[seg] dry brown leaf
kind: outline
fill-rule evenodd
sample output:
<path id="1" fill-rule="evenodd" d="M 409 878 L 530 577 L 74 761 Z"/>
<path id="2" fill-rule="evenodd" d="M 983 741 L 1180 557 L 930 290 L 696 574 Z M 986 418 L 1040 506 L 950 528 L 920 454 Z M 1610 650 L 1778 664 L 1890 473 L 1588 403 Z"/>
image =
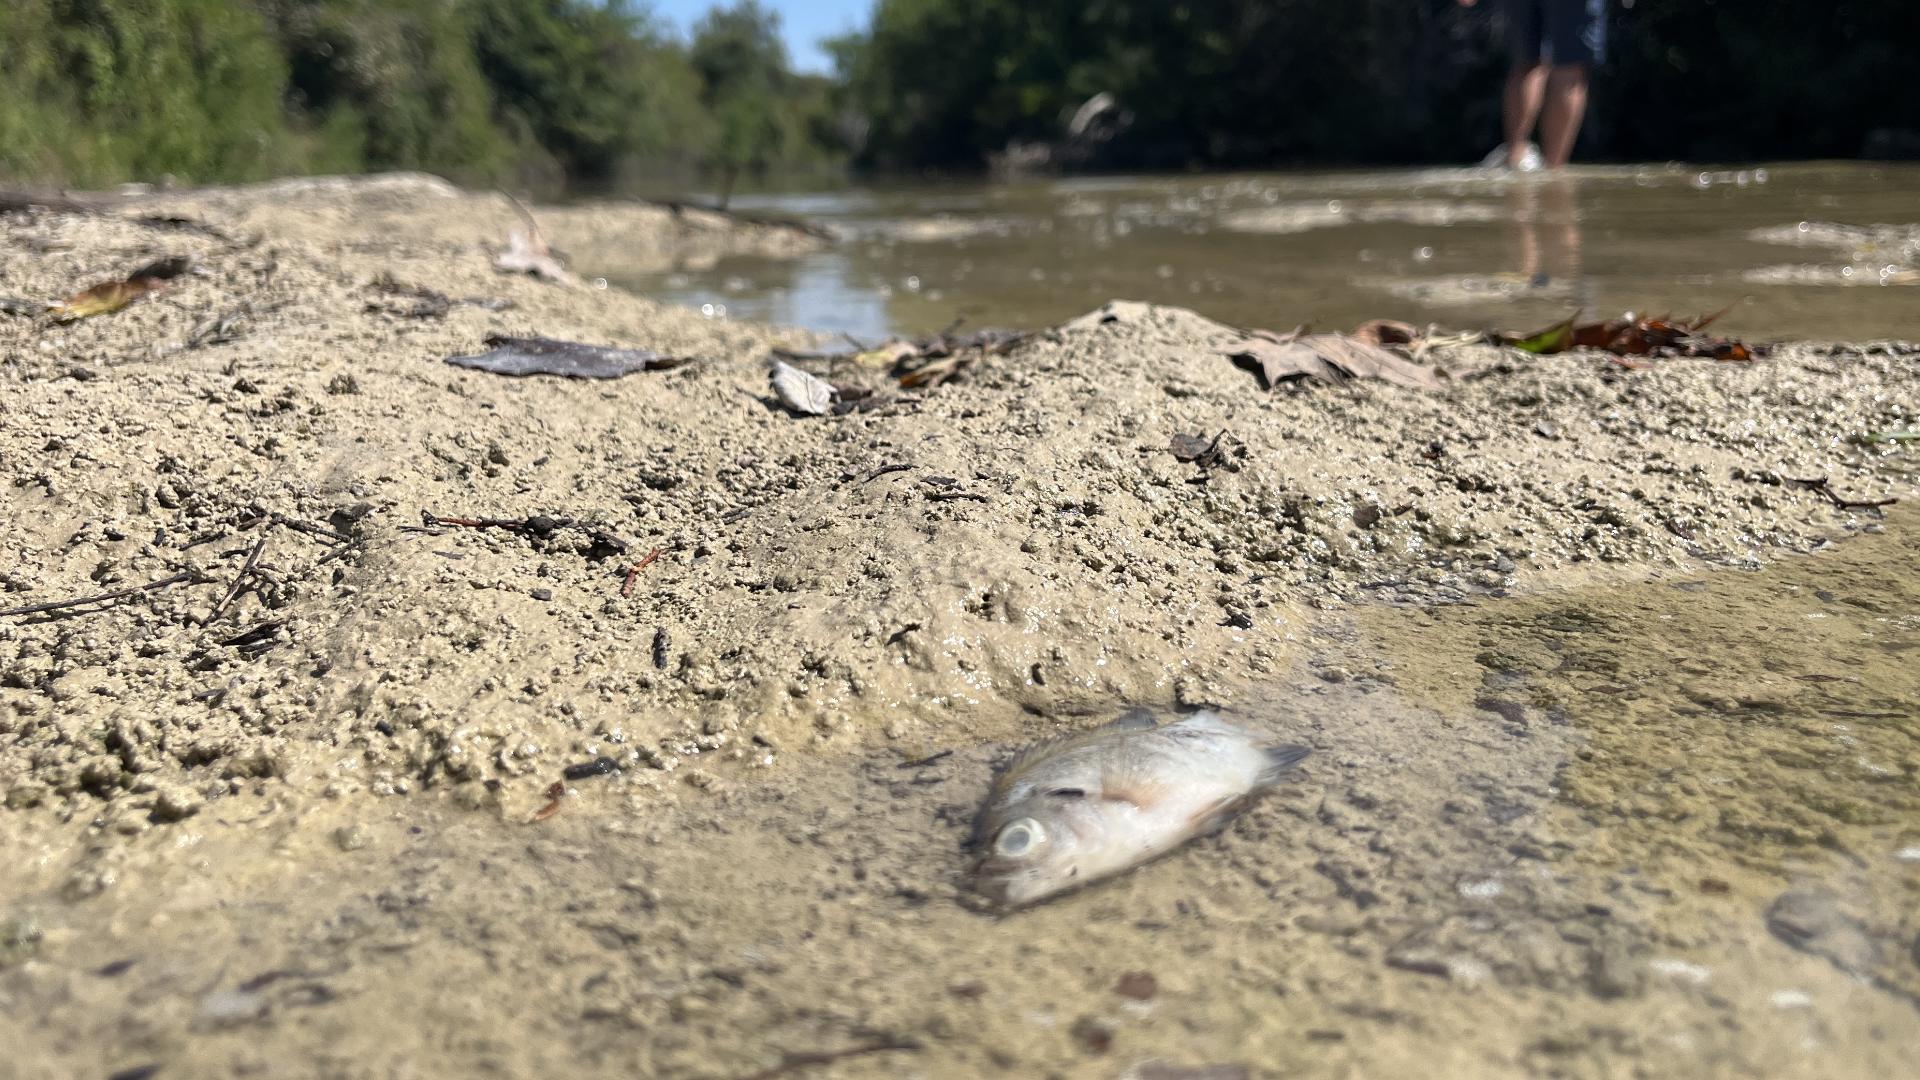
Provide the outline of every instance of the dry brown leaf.
<path id="1" fill-rule="evenodd" d="M 1409 323 L 1386 319 L 1375 319 L 1361 324 L 1350 334 L 1353 339 L 1370 345 L 1381 346 L 1411 344 L 1420 337 L 1419 331 Z"/>
<path id="2" fill-rule="evenodd" d="M 172 280 L 185 273 L 191 267 L 191 260 L 182 255 L 155 261 L 131 273 L 123 280 L 97 284 L 51 307 L 52 316 L 59 322 L 70 322 L 87 317 L 114 312 L 165 289 Z"/>
<path id="3" fill-rule="evenodd" d="M 1387 349 L 1340 334 L 1313 334 L 1286 341 L 1276 341 L 1267 336 L 1251 336 L 1226 350 L 1235 362 L 1257 371 L 1266 389 L 1299 378 L 1313 378 L 1337 383 L 1350 378 L 1378 379 L 1414 389 L 1437 390 L 1443 382 L 1431 368 L 1415 363 Z"/>

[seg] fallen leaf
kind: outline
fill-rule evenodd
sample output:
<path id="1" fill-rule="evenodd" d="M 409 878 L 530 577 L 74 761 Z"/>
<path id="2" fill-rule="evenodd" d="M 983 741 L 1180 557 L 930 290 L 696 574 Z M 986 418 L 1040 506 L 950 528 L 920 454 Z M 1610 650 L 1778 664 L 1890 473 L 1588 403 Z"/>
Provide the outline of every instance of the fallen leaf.
<path id="1" fill-rule="evenodd" d="M 1170 438 L 1169 450 L 1180 462 L 1191 462 L 1199 464 L 1204 468 L 1217 463 L 1221 455 L 1221 441 L 1225 434 L 1224 430 L 1210 439 L 1203 434 L 1193 435 L 1178 432 Z"/>
<path id="2" fill-rule="evenodd" d="M 577 378 L 607 379 L 641 371 L 670 369 L 690 362 L 690 358 L 668 356 L 651 351 L 611 348 L 537 337 L 522 338 L 493 335 L 484 340 L 491 350 L 480 354 L 447 357 L 445 362 L 451 365 L 514 377 L 541 374 Z"/>
<path id="3" fill-rule="evenodd" d="M 51 310 L 56 321 L 67 322 L 117 311 L 166 288 L 171 280 L 187 272 L 192 261 L 183 255 L 161 259 L 135 270 L 122 280 L 95 285 L 53 306 Z"/>
<path id="4" fill-rule="evenodd" d="M 493 261 L 494 268 L 502 272 L 525 273 L 559 284 L 571 284 L 574 278 L 547 243 L 530 211 L 511 195 L 505 195 L 525 222 L 525 227 L 511 230 L 508 239 L 508 248 Z"/>
<path id="5" fill-rule="evenodd" d="M 1289 380 L 1309 377 L 1336 383 L 1348 379 L 1378 379 L 1409 388 L 1428 390 L 1440 389 L 1442 381 L 1432 369 L 1413 362 L 1385 348 L 1338 334 L 1313 334 L 1278 342 L 1264 336 L 1251 336 L 1227 350 L 1236 363 L 1255 369 L 1268 389 Z"/>
<path id="6" fill-rule="evenodd" d="M 1546 328 L 1527 335 L 1503 337 L 1502 342 L 1527 352 L 1544 355 L 1562 352 L 1574 346 L 1577 314 Z"/>
<path id="7" fill-rule="evenodd" d="M 1411 344 L 1420 336 L 1418 331 L 1410 324 L 1393 320 L 1375 319 L 1362 324 L 1355 329 L 1350 336 L 1357 341 L 1376 346 Z"/>
<path id="8" fill-rule="evenodd" d="M 975 362 L 980 354 L 976 353 L 955 353 L 912 368 L 898 375 L 898 383 L 903 388 L 933 388 L 951 380 Z"/>
<path id="9" fill-rule="evenodd" d="M 1692 320 L 1673 320 L 1670 316 L 1626 318 L 1576 325 L 1577 316 L 1531 334 L 1510 334 L 1494 335 L 1497 342 L 1540 355 L 1549 355 L 1577 348 L 1598 350 L 1611 354 L 1622 366 L 1633 368 L 1647 365 L 1626 363 L 1619 358 L 1661 356 L 1708 357 L 1727 361 L 1742 362 L 1754 360 L 1757 351 L 1738 341 L 1704 336 L 1700 331 L 1729 311 L 1730 307 Z"/>
<path id="10" fill-rule="evenodd" d="M 838 394 L 832 385 L 805 371 L 777 359 L 770 370 L 770 384 L 779 401 L 795 415 L 825 415 L 831 411 Z"/>
<path id="11" fill-rule="evenodd" d="M 854 363 L 865 366 L 876 367 L 890 367 L 921 355 L 921 347 L 913 342 L 901 340 L 892 340 L 872 349 L 865 350 L 855 353 L 851 358 Z"/>

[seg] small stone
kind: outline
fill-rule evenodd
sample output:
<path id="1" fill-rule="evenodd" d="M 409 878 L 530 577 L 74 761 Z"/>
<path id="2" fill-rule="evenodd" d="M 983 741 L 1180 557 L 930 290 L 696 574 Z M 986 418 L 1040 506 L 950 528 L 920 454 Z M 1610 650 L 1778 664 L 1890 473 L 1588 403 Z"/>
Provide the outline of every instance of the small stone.
<path id="1" fill-rule="evenodd" d="M 698 769 L 690 769 L 683 773 L 683 781 L 690 786 L 701 789 L 709 789 L 715 786 L 717 779 L 712 773 Z"/>
<path id="2" fill-rule="evenodd" d="M 1348 682 L 1353 678 L 1352 674 L 1347 668 L 1336 665 L 1329 665 L 1318 669 L 1317 674 L 1324 681 L 1335 684 Z"/>
<path id="3" fill-rule="evenodd" d="M 217 990 L 202 996 L 195 1018 L 206 1024 L 217 1027 L 240 1024 L 259 1019 L 267 1013 L 268 1000 L 259 993 L 237 990 Z"/>
<path id="4" fill-rule="evenodd" d="M 351 852 L 367 847 L 372 839 L 370 831 L 363 824 L 355 823 L 336 828 L 332 835 L 335 844 L 343 851 Z"/>
<path id="5" fill-rule="evenodd" d="M 1121 996 L 1138 1001 L 1148 1001 L 1157 995 L 1157 981 L 1151 973 L 1142 971 L 1124 973 L 1114 987 L 1114 991 Z"/>
<path id="6" fill-rule="evenodd" d="M 1111 1048 L 1115 1034 L 1111 1025 L 1093 1017 L 1083 1016 L 1074 1022 L 1068 1031 L 1084 1050 L 1092 1054 L 1104 1054 Z"/>
<path id="7" fill-rule="evenodd" d="M 551 601 L 554 595 L 552 590 L 545 588 L 538 588 L 531 590 L 530 595 L 535 599 L 541 601 Z"/>

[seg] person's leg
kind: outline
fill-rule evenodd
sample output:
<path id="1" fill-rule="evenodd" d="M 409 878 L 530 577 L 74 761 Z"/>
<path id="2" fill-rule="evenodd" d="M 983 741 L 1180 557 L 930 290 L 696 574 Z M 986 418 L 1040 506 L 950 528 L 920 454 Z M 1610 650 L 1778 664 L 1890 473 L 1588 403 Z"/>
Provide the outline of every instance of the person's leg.
<path id="1" fill-rule="evenodd" d="M 1544 164 L 1551 169 L 1563 167 L 1570 159 L 1586 111 L 1590 69 L 1604 58 L 1606 10 L 1605 0 L 1546 0 L 1543 11 L 1544 35 L 1551 59 L 1551 70 L 1546 79 L 1541 141 Z"/>
<path id="2" fill-rule="evenodd" d="M 1550 169 L 1559 169 L 1568 163 L 1585 113 L 1589 84 L 1588 66 L 1582 63 L 1554 65 L 1545 77 L 1544 104 L 1541 125 L 1541 147 L 1544 165 Z"/>
<path id="3" fill-rule="evenodd" d="M 1529 139 L 1541 112 L 1549 74 L 1548 66 L 1536 61 L 1523 65 L 1517 62 L 1509 71 L 1503 104 L 1503 112 L 1508 164 L 1516 169 L 1520 166 Z"/>
<path id="4" fill-rule="evenodd" d="M 1510 63 L 1503 99 L 1503 130 L 1509 167 L 1519 168 L 1541 110 L 1548 69 L 1541 56 L 1546 30 L 1542 0 L 1505 0 L 1500 11 L 1505 20 Z"/>

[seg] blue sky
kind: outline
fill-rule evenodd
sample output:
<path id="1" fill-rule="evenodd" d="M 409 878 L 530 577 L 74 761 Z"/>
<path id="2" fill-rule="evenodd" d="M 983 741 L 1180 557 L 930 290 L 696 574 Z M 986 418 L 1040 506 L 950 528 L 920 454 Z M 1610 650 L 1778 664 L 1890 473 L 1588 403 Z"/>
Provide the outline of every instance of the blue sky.
<path id="1" fill-rule="evenodd" d="M 871 9 L 874 0 L 762 0 L 763 5 L 780 12 L 789 52 L 798 71 L 825 72 L 830 66 L 828 59 L 818 47 L 818 41 L 863 26 Z M 715 4 L 713 0 L 654 0 L 649 6 L 659 15 L 686 31 Z"/>

